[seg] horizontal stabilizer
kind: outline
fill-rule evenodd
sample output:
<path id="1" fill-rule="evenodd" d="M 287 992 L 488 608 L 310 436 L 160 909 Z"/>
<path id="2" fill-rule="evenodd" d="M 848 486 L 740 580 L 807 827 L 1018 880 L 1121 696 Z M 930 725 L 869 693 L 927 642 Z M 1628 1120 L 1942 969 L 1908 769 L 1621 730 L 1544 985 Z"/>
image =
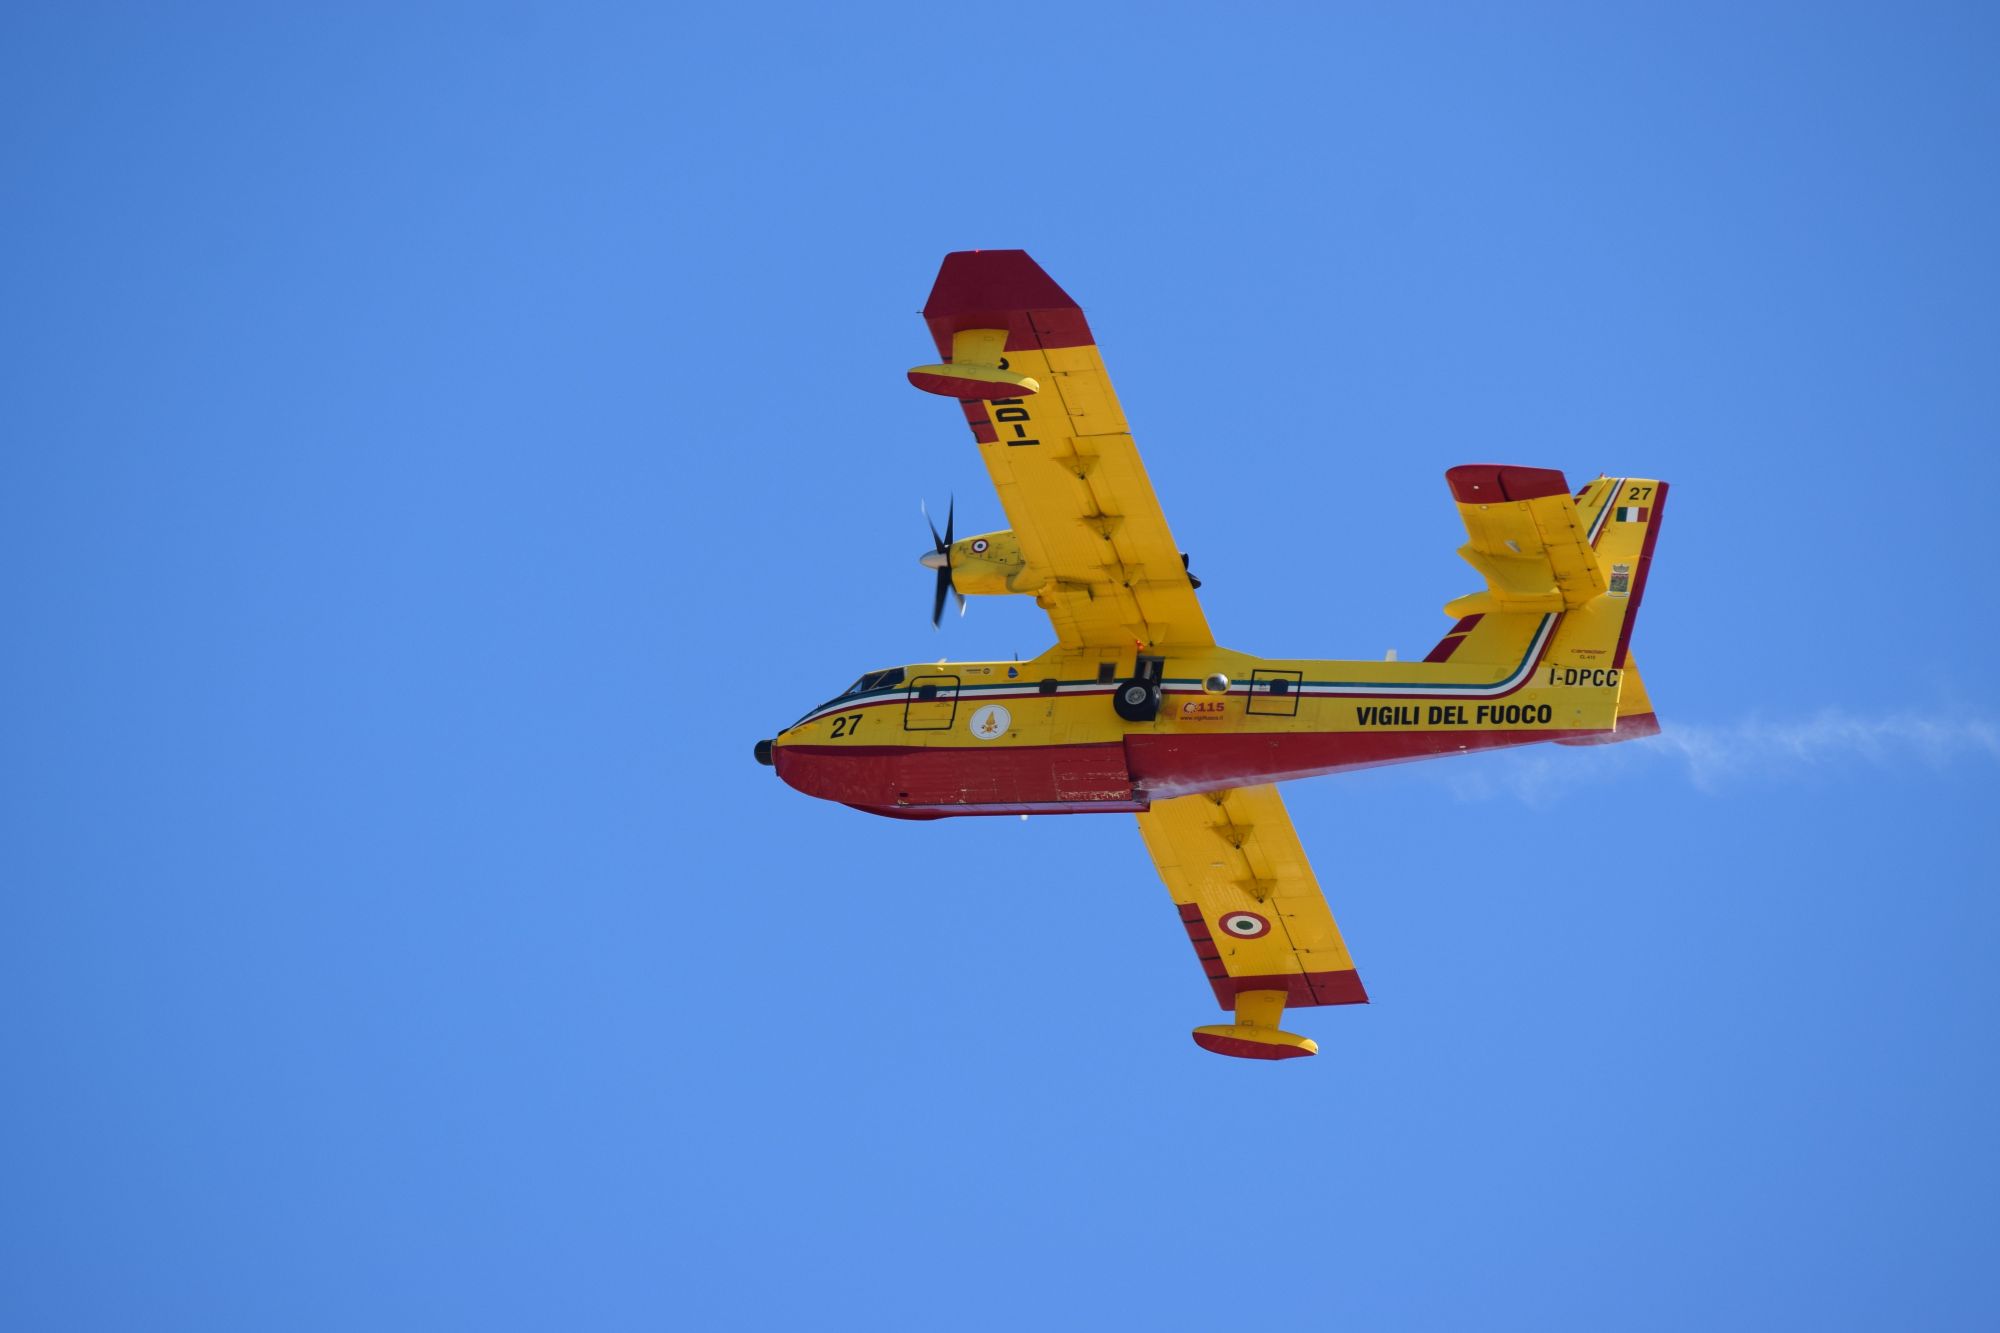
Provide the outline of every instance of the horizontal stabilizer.
<path id="1" fill-rule="evenodd" d="M 1588 533 L 1562 473 L 1555 470 L 1468 464 L 1445 473 L 1470 539 L 1458 553 L 1486 579 L 1487 589 L 1447 603 L 1446 614 L 1458 617 L 1496 612 L 1546 613 L 1577 609 L 1606 591 L 1607 586 Z"/>

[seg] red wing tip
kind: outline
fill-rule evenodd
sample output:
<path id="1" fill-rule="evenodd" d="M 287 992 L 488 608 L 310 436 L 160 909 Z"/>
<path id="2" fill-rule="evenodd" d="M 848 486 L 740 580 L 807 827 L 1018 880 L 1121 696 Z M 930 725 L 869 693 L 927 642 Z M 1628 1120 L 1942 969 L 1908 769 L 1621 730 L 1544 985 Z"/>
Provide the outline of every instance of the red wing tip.
<path id="1" fill-rule="evenodd" d="M 1337 971 L 1307 974 L 1313 989 L 1315 1001 L 1322 1005 L 1368 1003 L 1368 996 L 1356 970 L 1349 969 Z"/>
<path id="2" fill-rule="evenodd" d="M 1529 500 L 1548 496 L 1569 494 L 1569 488 L 1562 472 L 1558 470 L 1484 464 L 1458 466 L 1447 470 L 1445 477 L 1456 502 L 1469 504 Z"/>
<path id="3" fill-rule="evenodd" d="M 976 312 L 1048 309 L 1078 309 L 1076 302 L 1023 250 L 979 250 L 947 253 L 922 313 L 929 320 Z"/>

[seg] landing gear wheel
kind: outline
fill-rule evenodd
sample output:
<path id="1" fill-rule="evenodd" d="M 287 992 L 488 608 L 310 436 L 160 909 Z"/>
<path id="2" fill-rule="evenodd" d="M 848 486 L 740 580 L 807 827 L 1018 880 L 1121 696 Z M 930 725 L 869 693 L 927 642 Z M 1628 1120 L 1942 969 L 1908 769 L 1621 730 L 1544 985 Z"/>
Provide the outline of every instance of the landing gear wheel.
<path id="1" fill-rule="evenodd" d="M 1149 722 L 1156 718 L 1160 709 L 1162 694 L 1161 685 L 1156 681 L 1134 678 L 1120 684 L 1114 695 L 1114 709 L 1120 717 L 1130 722 Z"/>

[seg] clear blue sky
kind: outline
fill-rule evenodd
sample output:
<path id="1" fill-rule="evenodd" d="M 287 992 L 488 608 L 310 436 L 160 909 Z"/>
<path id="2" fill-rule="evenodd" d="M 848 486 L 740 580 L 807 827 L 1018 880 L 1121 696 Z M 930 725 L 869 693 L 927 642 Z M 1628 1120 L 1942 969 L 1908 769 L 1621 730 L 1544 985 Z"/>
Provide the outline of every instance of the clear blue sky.
<path id="1" fill-rule="evenodd" d="M 901 7 L 20 5 L 0 17 L 0 685 L 0 1325 L 9 1330 L 877 1328 L 1976 1329 L 1995 1323 L 1996 1061 L 1992 496 L 2000 431 L 2000 31 L 1985 5 Z M 1375 1003 L 1297 1016 L 1322 1058 L 1272 1067 L 1206 1057 L 1186 1035 L 1216 1012 L 1129 817 L 892 823 L 803 798 L 750 761 L 750 744 L 868 667 L 920 658 L 1031 654 L 1049 637 L 1033 607 L 986 601 L 932 633 L 918 499 L 957 496 L 962 528 L 1004 521 L 956 413 L 902 381 L 932 351 L 916 313 L 944 251 L 1025 246 L 1086 306 L 1219 635 L 1244 651 L 1332 656 L 1423 652 L 1470 587 L 1442 469 L 1477 460 L 1667 477 L 1676 486 L 1635 647 L 1669 734 L 1648 745 L 1493 756 L 1318 780 L 1288 798 Z"/>

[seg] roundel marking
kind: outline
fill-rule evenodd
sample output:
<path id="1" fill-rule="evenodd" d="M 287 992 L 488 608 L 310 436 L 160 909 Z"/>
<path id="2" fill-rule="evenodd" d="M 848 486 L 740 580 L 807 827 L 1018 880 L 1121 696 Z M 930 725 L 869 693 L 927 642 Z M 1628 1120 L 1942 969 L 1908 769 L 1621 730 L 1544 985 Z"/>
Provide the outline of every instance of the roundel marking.
<path id="1" fill-rule="evenodd" d="M 977 554 L 985 552 L 988 548 L 989 544 L 986 539 L 982 538 L 976 540 L 971 543 L 970 549 L 973 553 Z"/>
<path id="2" fill-rule="evenodd" d="M 968 724 L 970 732 L 977 740 L 992 740 L 1005 736 L 1011 724 L 1011 715 L 1005 707 L 997 704 L 988 704 L 973 712 Z"/>
<path id="3" fill-rule="evenodd" d="M 1225 913 L 1218 919 L 1218 925 L 1225 934 L 1236 938 L 1249 939 L 1261 937 L 1269 933 L 1271 926 L 1267 919 L 1258 914 L 1244 911 Z"/>

